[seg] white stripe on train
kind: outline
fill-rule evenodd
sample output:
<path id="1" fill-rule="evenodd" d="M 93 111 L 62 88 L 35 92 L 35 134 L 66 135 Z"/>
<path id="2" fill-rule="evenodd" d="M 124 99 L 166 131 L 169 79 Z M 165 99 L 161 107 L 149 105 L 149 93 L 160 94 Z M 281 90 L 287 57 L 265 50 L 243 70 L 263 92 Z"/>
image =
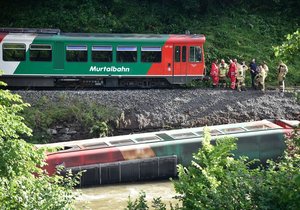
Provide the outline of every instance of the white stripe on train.
<path id="1" fill-rule="evenodd" d="M 3 47 L 3 43 L 14 43 L 25 44 L 26 46 L 26 53 L 28 50 L 30 45 L 36 37 L 36 35 L 30 34 L 20 34 L 16 33 L 18 34 L 9 34 L 5 36 L 1 43 L 2 48 Z M 3 75 L 13 75 L 20 63 L 21 62 L 12 61 L 14 62 L 6 61 L 4 63 L 3 58 L 3 51 L 1 48 L 0 53 L 0 70 L 4 71 Z"/>

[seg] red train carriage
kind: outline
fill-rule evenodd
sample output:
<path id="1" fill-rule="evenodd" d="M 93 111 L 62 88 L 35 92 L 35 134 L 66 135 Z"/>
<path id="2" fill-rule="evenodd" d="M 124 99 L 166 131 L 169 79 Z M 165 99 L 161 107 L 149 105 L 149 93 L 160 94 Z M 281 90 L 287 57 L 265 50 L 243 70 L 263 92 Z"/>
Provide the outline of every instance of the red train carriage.
<path id="1" fill-rule="evenodd" d="M 55 147 L 60 146 L 63 150 L 47 154 L 47 165 L 45 169 L 51 174 L 55 173 L 57 166 L 62 166 L 75 172 L 86 170 L 81 181 L 81 186 L 124 182 L 133 181 L 159 179 L 173 177 L 177 174 L 176 166 L 178 163 L 188 166 L 192 159 L 192 154 L 197 152 L 201 145 L 203 138 L 203 128 L 190 128 L 185 129 L 119 136 L 77 141 L 57 143 L 37 146 L 46 146 Z M 238 138 L 237 144 L 238 148 L 234 153 L 238 156 L 245 155 L 252 159 L 259 159 L 263 162 L 271 158 L 276 158 L 282 154 L 285 147 L 284 139 L 286 134 L 290 133 L 299 123 L 299 121 L 289 121 L 281 120 L 275 121 L 264 120 L 260 121 L 232 124 L 213 126 L 209 128 L 214 142 L 216 138 L 228 135 Z"/>

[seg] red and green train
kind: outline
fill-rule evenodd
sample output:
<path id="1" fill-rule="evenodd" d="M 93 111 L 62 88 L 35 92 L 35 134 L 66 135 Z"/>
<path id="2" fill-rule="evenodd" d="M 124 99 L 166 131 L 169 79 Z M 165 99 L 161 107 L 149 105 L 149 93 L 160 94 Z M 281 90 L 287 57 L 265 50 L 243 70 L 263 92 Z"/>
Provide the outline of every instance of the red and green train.
<path id="1" fill-rule="evenodd" d="M 3 72 L 2 79 L 7 82 L 9 86 L 18 86 L 49 87 L 75 85 L 81 86 L 128 87 L 132 86 L 137 87 L 157 87 L 166 86 L 174 84 L 186 84 L 193 80 L 203 78 L 205 73 L 204 54 L 203 46 L 205 42 L 205 35 L 170 35 L 148 34 L 104 34 L 82 33 L 61 33 L 60 30 L 42 29 L 23 29 L 1 28 L 0 33 L 0 68 Z"/>
<path id="2" fill-rule="evenodd" d="M 42 145 L 35 145 L 38 147 L 60 147 L 61 149 L 55 152 L 48 153 L 46 161 L 48 165 L 45 168 L 50 175 L 55 173 L 58 166 L 64 166 L 66 170 L 70 169 L 75 173 L 84 170 L 86 171 L 81 178 L 81 186 L 95 185 L 148 180 L 159 179 L 174 177 L 177 175 L 177 164 L 189 165 L 192 159 L 192 154 L 197 152 L 200 147 L 203 140 L 203 127 L 183 129 L 119 136 L 77 141 L 65 142 Z M 236 151 L 234 151 L 236 157 L 241 156 L 247 156 L 251 159 L 260 159 L 263 163 L 268 159 L 273 159 L 282 155 L 285 148 L 285 134 L 291 133 L 294 128 L 299 125 L 299 121 L 275 120 L 263 120 L 259 121 L 213 126 L 209 127 L 213 144 L 217 138 L 225 136 L 232 136 L 238 138 Z"/>

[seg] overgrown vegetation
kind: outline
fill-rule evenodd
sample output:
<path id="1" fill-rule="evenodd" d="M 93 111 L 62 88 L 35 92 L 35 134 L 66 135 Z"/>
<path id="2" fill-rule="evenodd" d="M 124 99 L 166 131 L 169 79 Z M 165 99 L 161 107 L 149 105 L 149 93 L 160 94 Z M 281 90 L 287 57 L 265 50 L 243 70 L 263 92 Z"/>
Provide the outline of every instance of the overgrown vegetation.
<path id="1" fill-rule="evenodd" d="M 140 192 L 138 197 L 136 200 L 132 201 L 130 196 L 129 196 L 127 204 L 127 207 L 124 209 L 127 210 L 146 210 L 150 209 L 150 207 L 148 205 L 146 198 L 146 193 L 142 191 L 143 192 Z M 161 197 L 157 197 L 159 198 L 153 198 L 152 203 L 151 201 L 151 209 L 158 210 L 165 210 L 167 209 L 167 205 L 162 202 Z M 171 203 L 170 205 L 170 209 L 173 210 L 179 209 L 179 205 L 177 203 L 174 207 Z"/>
<path id="2" fill-rule="evenodd" d="M 52 0 L 44 1 L 23 0 L 1 1 L 0 26 L 5 27 L 59 28 L 64 32 L 82 32 L 115 33 L 184 33 L 187 29 L 192 33 L 205 34 L 207 39 L 205 47 L 206 63 L 209 70 L 212 59 L 217 58 L 222 59 L 236 58 L 240 61 L 245 60 L 248 64 L 254 57 L 259 62 L 266 61 L 270 68 L 270 73 L 266 80 L 268 84 L 277 85 L 276 76 L 276 68 L 280 59 L 274 56 L 273 47 L 280 45 L 287 34 L 292 34 L 299 29 L 300 18 L 298 8 L 300 8 L 300 0 L 268 0 L 264 1 L 254 0 L 247 1 L 237 0 L 182 0 L 170 1 L 162 0 L 144 1 L 134 0 L 129 1 L 123 0 L 103 0 L 99 1 L 95 0 L 86 1 L 74 0 L 56 1 Z M 287 63 L 289 70 L 286 81 L 287 85 L 291 86 L 300 84 L 300 60 L 295 58 Z"/>
<path id="3" fill-rule="evenodd" d="M 27 143 L 21 138 L 24 136 L 31 136 L 33 131 L 24 124 L 24 118 L 20 114 L 21 111 L 29 106 L 29 104 L 24 103 L 19 95 L 13 94 L 9 91 L 0 89 L 0 155 L 1 159 L 0 164 L 0 209 L 10 210 L 39 209 L 72 209 L 75 198 L 74 187 L 78 182 L 78 177 L 74 177 L 69 176 L 65 178 L 60 176 L 53 176 L 49 177 L 40 167 L 44 166 L 45 150 L 35 148 L 32 144 Z M 5 85 L 1 81 L 0 85 Z"/>
<path id="4" fill-rule="evenodd" d="M 255 161 L 249 162 L 246 157 L 241 157 L 235 160 L 232 152 L 236 147 L 236 139 L 228 137 L 217 140 L 216 145 L 212 145 L 210 141 L 210 135 L 208 131 L 205 132 L 204 140 L 201 148 L 197 154 L 194 154 L 193 159 L 189 167 L 178 166 L 179 176 L 179 180 L 173 181 L 176 192 L 180 194 L 177 199 L 182 202 L 182 207 L 176 206 L 176 209 L 184 209 L 188 210 L 193 209 L 265 209 L 298 209 L 300 205 L 300 135 L 299 130 L 295 130 L 287 141 L 287 148 L 282 158 L 277 162 L 269 160 L 267 166 L 262 166 L 254 169 L 252 165 Z M 142 206 L 147 205 L 145 198 L 145 194 L 143 194 L 133 203 Z M 137 205 L 128 205 L 133 207 L 127 209 L 148 209 L 146 208 L 136 208 Z M 165 209 L 165 206 L 157 205 L 156 210 Z M 131 200 L 128 204 L 132 204 Z M 158 203 L 163 203 L 159 200 Z"/>
<path id="5" fill-rule="evenodd" d="M 294 59 L 299 59 L 300 49 L 300 29 L 297 30 L 297 31 L 292 34 L 290 34 L 286 35 L 286 39 L 281 46 L 274 47 L 276 57 L 280 57 L 286 62 L 293 62 Z"/>
<path id="6" fill-rule="evenodd" d="M 31 107 L 25 108 L 21 115 L 25 118 L 26 124 L 33 129 L 33 136 L 29 137 L 28 141 L 35 143 L 45 143 L 52 140 L 51 129 L 56 129 L 59 127 L 81 126 L 78 129 L 87 137 L 95 137 L 106 136 L 110 134 L 115 123 L 120 113 L 115 108 L 105 107 L 94 102 L 88 101 L 81 101 L 78 99 L 70 100 L 66 95 L 62 94 L 55 101 L 50 99 L 47 97 L 43 97 Z"/>

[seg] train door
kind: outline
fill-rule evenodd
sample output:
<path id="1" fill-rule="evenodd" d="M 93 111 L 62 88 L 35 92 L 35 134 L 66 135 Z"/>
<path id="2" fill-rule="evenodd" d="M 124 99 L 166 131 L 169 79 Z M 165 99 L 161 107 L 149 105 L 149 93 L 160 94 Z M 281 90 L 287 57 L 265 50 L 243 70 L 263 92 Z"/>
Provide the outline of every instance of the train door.
<path id="1" fill-rule="evenodd" d="M 56 70 L 64 70 L 64 63 L 65 59 L 64 52 L 65 51 L 64 44 L 63 42 L 55 42 L 53 51 L 53 69 Z"/>
<path id="2" fill-rule="evenodd" d="M 173 56 L 173 83 L 178 84 L 182 84 L 186 83 L 187 69 L 187 48 L 185 45 L 181 45 L 177 44 L 178 45 L 174 45 Z"/>
<path id="3" fill-rule="evenodd" d="M 193 76 L 200 77 L 204 76 L 204 59 L 203 50 L 203 46 L 197 45 L 190 45 L 192 46 L 188 46 L 187 51 L 188 51 L 188 55 L 187 62 L 188 60 L 187 67 L 187 75 L 189 76 Z"/>
<path id="4" fill-rule="evenodd" d="M 163 75 L 167 76 L 168 80 L 169 79 L 172 77 L 173 73 L 173 45 L 171 44 L 166 44 L 163 49 L 162 54 L 163 54 L 162 58 L 163 64 Z"/>

